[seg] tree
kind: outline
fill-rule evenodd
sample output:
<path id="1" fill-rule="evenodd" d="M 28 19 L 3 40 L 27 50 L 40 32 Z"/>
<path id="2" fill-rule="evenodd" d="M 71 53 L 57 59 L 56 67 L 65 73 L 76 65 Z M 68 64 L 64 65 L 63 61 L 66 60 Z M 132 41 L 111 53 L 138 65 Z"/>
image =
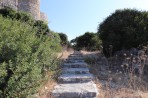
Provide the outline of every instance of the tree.
<path id="1" fill-rule="evenodd" d="M 96 33 L 90 32 L 86 32 L 85 34 L 75 38 L 76 39 L 71 40 L 71 42 L 75 48 L 76 49 L 80 50 L 84 48 L 87 50 L 97 50 L 101 42 L 100 41 Z"/>
<path id="2" fill-rule="evenodd" d="M 38 20 L 34 22 L 34 27 L 37 27 L 38 31 L 37 30 L 37 35 L 43 35 L 41 34 L 45 35 L 48 35 L 49 31 L 50 31 L 47 24 L 43 21 L 39 20 Z"/>
<path id="3" fill-rule="evenodd" d="M 66 34 L 62 33 L 58 33 L 60 37 L 61 41 L 61 45 L 67 45 L 68 43 L 68 39 Z"/>
<path id="4" fill-rule="evenodd" d="M 98 34 L 102 41 L 103 46 L 103 50 L 106 55 L 107 55 L 108 50 L 110 45 L 112 45 L 113 49 L 113 54 L 116 51 L 123 49 L 129 49 L 133 47 L 137 47 L 141 44 L 146 44 L 148 40 L 148 12 L 144 12 L 133 9 L 123 9 L 125 10 L 120 10 L 114 11 L 116 12 L 112 14 L 103 21 L 100 25 L 98 29 Z"/>

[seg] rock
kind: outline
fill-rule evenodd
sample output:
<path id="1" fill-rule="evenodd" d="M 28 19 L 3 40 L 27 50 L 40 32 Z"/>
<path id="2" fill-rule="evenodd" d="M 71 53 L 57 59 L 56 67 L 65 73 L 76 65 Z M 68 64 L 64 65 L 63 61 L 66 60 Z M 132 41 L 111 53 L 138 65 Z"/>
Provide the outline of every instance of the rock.
<path id="1" fill-rule="evenodd" d="M 75 63 L 64 63 L 63 67 L 64 65 L 64 68 L 87 68 L 88 65 L 84 62 L 77 62 Z"/>
<path id="2" fill-rule="evenodd" d="M 59 84 L 56 86 L 55 87 L 53 93 L 52 91 L 52 95 L 56 98 L 95 98 L 98 94 L 97 88 L 96 87 L 92 81 L 88 82 L 82 83 L 73 83 L 63 84 Z"/>
<path id="3" fill-rule="evenodd" d="M 89 69 L 87 68 L 64 68 L 63 70 L 63 74 L 89 74 Z"/>
<path id="4" fill-rule="evenodd" d="M 78 83 L 81 82 L 79 83 L 84 82 L 90 81 L 94 78 L 92 74 L 62 74 L 58 79 L 60 83 Z"/>

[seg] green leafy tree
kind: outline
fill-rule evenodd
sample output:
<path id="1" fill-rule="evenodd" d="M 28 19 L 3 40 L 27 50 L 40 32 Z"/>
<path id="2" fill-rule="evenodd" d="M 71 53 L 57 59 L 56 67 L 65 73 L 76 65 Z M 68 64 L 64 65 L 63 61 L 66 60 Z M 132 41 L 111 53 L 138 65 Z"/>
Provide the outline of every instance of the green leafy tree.
<path id="1" fill-rule="evenodd" d="M 61 41 L 61 45 L 67 45 L 68 43 L 68 38 L 66 34 L 62 33 L 58 33 L 60 37 Z"/>
<path id="2" fill-rule="evenodd" d="M 36 22 L 35 20 L 34 27 L 37 27 L 38 29 L 37 33 L 38 37 L 40 35 L 48 35 L 49 31 L 50 31 L 47 24 L 40 20 L 37 20 Z"/>
<path id="3" fill-rule="evenodd" d="M 100 37 L 102 41 L 103 46 L 103 50 L 106 55 L 108 55 L 109 47 L 111 44 L 113 49 L 112 48 L 113 54 L 116 51 L 123 49 L 129 49 L 133 47 L 137 47 L 141 44 L 146 44 L 148 40 L 148 12 L 144 12 L 133 9 L 126 9 L 122 10 L 118 10 L 116 11 L 105 19 L 100 25 L 98 29 L 98 34 Z"/>
<path id="4" fill-rule="evenodd" d="M 90 32 L 86 32 L 85 34 L 75 38 L 76 39 L 71 40 L 72 45 L 77 49 L 80 50 L 85 48 L 87 50 L 97 50 L 99 46 L 101 43 L 101 42 L 98 37 L 96 33 Z"/>

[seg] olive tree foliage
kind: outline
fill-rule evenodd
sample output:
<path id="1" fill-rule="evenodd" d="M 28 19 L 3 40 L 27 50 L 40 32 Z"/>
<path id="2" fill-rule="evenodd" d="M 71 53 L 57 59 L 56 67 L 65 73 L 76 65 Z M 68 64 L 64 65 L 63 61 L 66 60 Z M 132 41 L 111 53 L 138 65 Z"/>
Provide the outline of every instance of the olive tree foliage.
<path id="1" fill-rule="evenodd" d="M 110 46 L 112 46 L 112 52 L 114 53 L 116 51 L 124 49 L 129 49 L 135 47 L 135 48 L 142 44 L 146 44 L 148 41 L 148 12 L 135 10 L 136 9 L 125 9 L 121 10 L 117 10 L 112 14 L 105 19 L 100 25 L 98 29 L 98 34 L 100 38 L 102 41 L 103 46 L 103 50 L 106 55 L 108 55 L 108 51 L 110 50 Z"/>
<path id="2" fill-rule="evenodd" d="M 91 51 L 96 50 L 98 50 L 99 46 L 100 46 L 101 42 L 98 37 L 96 33 L 90 32 L 86 32 L 85 34 L 75 38 L 76 39 L 71 40 L 71 43 L 75 49 L 79 50 L 83 49 Z"/>

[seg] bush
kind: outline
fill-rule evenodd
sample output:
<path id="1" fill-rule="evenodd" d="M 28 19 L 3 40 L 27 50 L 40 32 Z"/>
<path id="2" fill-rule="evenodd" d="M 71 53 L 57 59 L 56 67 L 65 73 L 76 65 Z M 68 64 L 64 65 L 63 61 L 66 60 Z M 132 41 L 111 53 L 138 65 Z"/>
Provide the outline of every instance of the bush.
<path id="1" fill-rule="evenodd" d="M 38 20 L 35 21 L 31 15 L 30 14 L 25 12 L 20 12 L 19 10 L 19 12 L 7 7 L 3 9 L 0 9 L 0 15 L 1 15 L 6 18 L 14 20 L 17 20 L 21 22 L 29 24 L 31 26 L 33 26 L 38 29 L 36 33 L 36 35 L 40 36 L 40 35 L 44 34 L 42 35 L 49 35 L 47 34 L 51 33 L 49 28 L 48 27 L 48 26 L 44 21 Z"/>
<path id="2" fill-rule="evenodd" d="M 19 21 L 4 18 L 0 15 L 0 98 L 9 98 L 11 97 L 16 98 L 16 97 L 20 98 L 24 98 L 28 96 L 30 94 L 34 93 L 43 80 L 47 71 L 50 71 L 55 70 L 56 64 L 56 57 L 54 49 L 50 49 L 55 45 L 54 48 L 59 47 L 58 45 L 60 44 L 56 43 L 51 43 L 53 44 L 49 43 L 57 40 L 58 43 L 58 39 L 56 39 L 56 37 L 52 39 L 48 36 L 42 36 L 38 37 L 37 38 L 36 33 L 38 29 L 25 23 L 23 23 Z"/>
<path id="3" fill-rule="evenodd" d="M 35 21 L 34 25 L 33 23 L 34 27 L 37 27 L 38 29 L 37 34 L 38 36 L 44 34 L 44 35 L 48 34 L 46 33 L 50 31 L 47 24 L 40 20 L 36 20 L 38 21 Z"/>
<path id="4" fill-rule="evenodd" d="M 2 15 L 4 17 L 15 20 L 20 20 L 18 21 L 29 23 L 27 24 L 33 25 L 34 23 L 34 19 L 31 17 L 32 16 L 25 12 L 18 12 L 8 7 L 5 8 L 1 9 L 0 10 L 0 15 Z"/>
<path id="5" fill-rule="evenodd" d="M 127 9 L 123 9 L 125 10 L 118 10 L 114 13 L 108 17 L 101 23 L 99 28 L 98 30 L 98 34 L 100 37 L 101 38 L 104 49 L 104 52 L 107 56 L 108 54 L 107 52 L 111 49 L 109 49 L 110 47 L 108 46 L 112 45 L 113 50 L 112 51 L 113 53 L 120 50 L 125 49 L 135 48 L 142 44 L 146 44 L 148 40 L 148 22 L 147 24 L 148 18 L 148 12 L 144 12 L 135 10 Z"/>
<path id="6" fill-rule="evenodd" d="M 97 35 L 96 33 L 90 32 L 86 32 L 86 33 L 80 36 L 75 38 L 76 39 L 71 40 L 71 42 L 73 46 L 76 50 L 80 50 L 84 49 L 89 51 L 93 51 L 98 50 L 100 45 L 101 45 L 101 41 Z"/>
<path id="7" fill-rule="evenodd" d="M 68 44 L 68 39 L 66 34 L 62 33 L 58 33 L 60 37 L 61 41 L 61 45 L 63 46 Z"/>

